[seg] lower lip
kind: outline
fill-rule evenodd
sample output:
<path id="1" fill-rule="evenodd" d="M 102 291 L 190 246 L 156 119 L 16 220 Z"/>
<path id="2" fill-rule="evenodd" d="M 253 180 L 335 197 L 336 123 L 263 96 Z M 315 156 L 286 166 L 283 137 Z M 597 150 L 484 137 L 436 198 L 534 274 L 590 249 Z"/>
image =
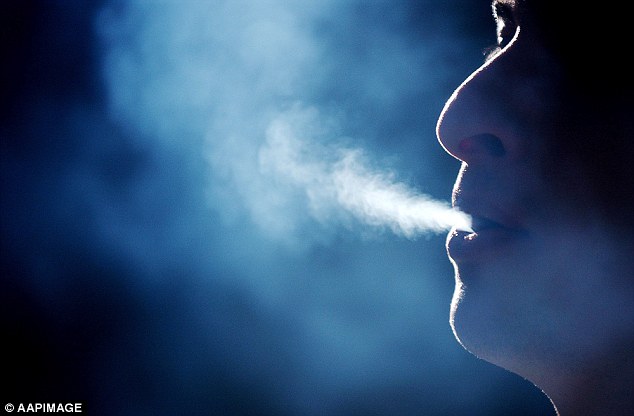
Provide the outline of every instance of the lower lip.
<path id="1" fill-rule="evenodd" d="M 513 247 L 525 234 L 519 231 L 502 227 L 481 230 L 475 233 L 473 232 L 462 231 L 454 229 L 449 233 L 446 244 L 448 253 L 451 259 L 458 263 L 469 261 L 481 261 L 490 256 L 499 256 L 503 251 L 512 249 Z"/>

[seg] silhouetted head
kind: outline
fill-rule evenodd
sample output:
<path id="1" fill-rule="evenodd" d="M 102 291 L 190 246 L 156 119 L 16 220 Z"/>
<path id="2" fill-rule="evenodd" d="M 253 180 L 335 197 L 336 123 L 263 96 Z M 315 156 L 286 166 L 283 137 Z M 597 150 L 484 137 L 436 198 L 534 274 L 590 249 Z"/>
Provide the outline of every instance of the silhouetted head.
<path id="1" fill-rule="evenodd" d="M 456 288 L 450 317 L 459 342 L 476 355 L 526 377 L 545 390 L 562 414 L 607 414 L 622 410 L 632 388 L 632 351 L 634 320 L 633 232 L 634 228 L 634 148 L 631 69 L 627 63 L 627 13 L 592 2 L 577 2 L 558 5 L 554 1 L 497 0 L 492 3 L 499 43 L 489 52 L 483 65 L 465 80 L 445 105 L 436 130 L 442 146 L 463 163 L 453 192 L 453 204 L 474 217 L 474 232 L 453 230 L 447 240 L 448 251 L 456 271 Z"/>

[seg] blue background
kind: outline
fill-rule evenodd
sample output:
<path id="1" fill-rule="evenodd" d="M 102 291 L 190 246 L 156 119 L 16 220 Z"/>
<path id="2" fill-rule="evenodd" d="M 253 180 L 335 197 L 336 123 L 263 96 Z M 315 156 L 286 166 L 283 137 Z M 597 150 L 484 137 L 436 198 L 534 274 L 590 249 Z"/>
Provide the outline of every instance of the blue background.
<path id="1" fill-rule="evenodd" d="M 364 151 L 373 169 L 394 171 L 398 180 L 439 200 L 448 201 L 459 163 L 443 152 L 434 135 L 436 118 L 452 91 L 483 59 L 482 50 L 495 41 L 494 25 L 487 1 L 444 0 L 342 1 L 40 1 L 3 2 L 0 9 L 2 39 L 1 198 L 3 377 L 10 387 L 1 394 L 3 402 L 81 401 L 90 415 L 553 415 L 548 400 L 529 382 L 467 354 L 454 339 L 448 321 L 454 274 L 444 252 L 444 234 L 428 234 L 412 239 L 357 222 L 311 215 L 304 192 L 263 176 L 257 160 L 271 120 L 310 110 L 314 116 L 310 138 L 332 152 L 342 143 Z"/>

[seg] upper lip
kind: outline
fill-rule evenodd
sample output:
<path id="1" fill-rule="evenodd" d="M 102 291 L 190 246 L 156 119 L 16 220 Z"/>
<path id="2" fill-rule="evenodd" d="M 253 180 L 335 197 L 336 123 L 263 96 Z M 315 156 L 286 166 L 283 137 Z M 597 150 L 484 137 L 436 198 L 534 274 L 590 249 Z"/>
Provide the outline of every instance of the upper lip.
<path id="1" fill-rule="evenodd" d="M 501 228 L 508 228 L 496 221 L 489 218 L 468 213 L 471 216 L 472 220 L 471 226 L 475 233 L 486 229 Z"/>
<path id="2" fill-rule="evenodd" d="M 453 207 L 470 216 L 472 221 L 471 226 L 473 232 L 477 233 L 484 230 L 491 229 L 500 229 L 504 228 L 511 229 L 516 229 L 519 227 L 511 226 L 508 221 L 504 220 L 501 215 L 496 214 L 492 208 L 488 209 L 473 201 L 460 198 L 454 200 Z"/>

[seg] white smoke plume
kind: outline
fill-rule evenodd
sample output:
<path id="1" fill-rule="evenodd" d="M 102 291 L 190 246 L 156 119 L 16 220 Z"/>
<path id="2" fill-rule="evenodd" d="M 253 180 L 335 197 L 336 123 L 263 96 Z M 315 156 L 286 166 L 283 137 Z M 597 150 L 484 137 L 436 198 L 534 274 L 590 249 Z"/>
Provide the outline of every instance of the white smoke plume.
<path id="1" fill-rule="evenodd" d="M 406 48 L 386 45 L 383 37 L 371 31 L 364 35 L 364 43 L 373 47 L 381 60 L 363 61 L 364 75 L 333 87 L 333 72 L 354 74 L 354 61 L 340 61 L 335 46 L 319 32 L 320 22 L 342 20 L 342 27 L 347 29 L 345 10 L 344 3 L 270 0 L 265 6 L 239 0 L 212 2 L 129 2 L 124 8 L 106 7 L 99 16 L 98 27 L 104 47 L 104 71 L 112 119 L 139 132 L 138 138 L 152 138 L 152 145 L 162 146 L 172 154 L 196 155 L 206 162 L 207 176 L 206 190 L 209 207 L 232 231 L 232 241 L 245 241 L 257 237 L 294 247 L 326 240 L 345 226 L 353 234 L 389 230 L 408 238 L 443 231 L 456 224 L 468 225 L 468 219 L 444 203 L 411 189 L 385 168 L 375 169 L 377 163 L 352 139 L 344 139 L 335 126 L 351 117 L 347 108 L 338 101 L 325 101 L 317 92 L 330 89 L 354 88 L 344 93 L 369 94 L 379 107 L 391 109 L 393 117 L 399 111 L 393 97 L 418 89 L 432 88 L 436 76 L 431 62 L 424 61 L 426 43 Z M 426 74 L 414 86 L 411 82 L 412 70 Z M 331 115 L 333 102 L 338 114 Z"/>
<path id="2" fill-rule="evenodd" d="M 414 239 L 422 234 L 443 232 L 454 226 L 470 229 L 470 220 L 468 216 L 449 207 L 447 203 L 436 200 L 427 195 L 419 193 L 396 181 L 396 175 L 389 171 L 372 170 L 363 151 L 357 148 L 347 148 L 332 142 L 322 143 L 310 136 L 319 117 L 317 109 L 304 109 L 296 106 L 271 122 L 266 133 L 266 143 L 260 148 L 259 159 L 261 170 L 264 175 L 272 175 L 276 180 L 303 191 L 308 201 L 309 213 L 320 222 L 337 221 L 349 221 L 351 217 L 362 224 L 382 229 L 387 228 L 399 235 Z"/>

